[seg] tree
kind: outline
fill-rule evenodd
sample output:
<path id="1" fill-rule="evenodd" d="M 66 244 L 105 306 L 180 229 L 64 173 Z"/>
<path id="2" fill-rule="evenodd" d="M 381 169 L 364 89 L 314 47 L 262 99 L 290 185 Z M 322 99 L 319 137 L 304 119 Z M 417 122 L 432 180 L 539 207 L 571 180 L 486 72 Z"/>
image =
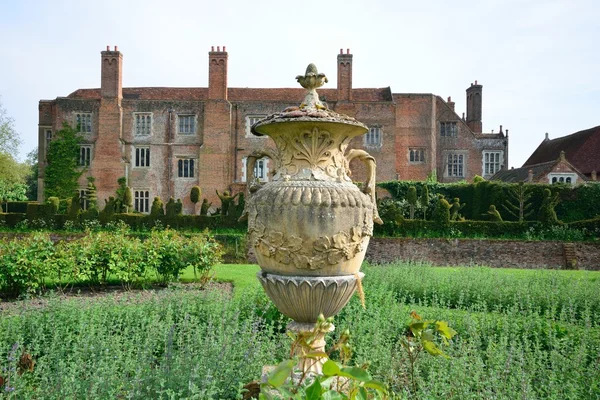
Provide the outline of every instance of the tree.
<path id="1" fill-rule="evenodd" d="M 30 151 L 27 155 L 25 163 L 29 168 L 29 173 L 26 178 L 27 192 L 27 198 L 30 200 L 37 200 L 38 190 L 38 179 L 39 175 L 38 164 L 38 149 L 37 147 Z"/>
<path id="2" fill-rule="evenodd" d="M 522 182 L 517 185 L 514 185 L 509 189 L 508 194 L 510 198 L 505 201 L 503 208 L 512 215 L 517 218 L 519 222 L 523 222 L 524 219 L 532 215 L 533 210 L 530 210 L 532 203 L 530 202 L 531 194 L 529 187 Z"/>
<path id="3" fill-rule="evenodd" d="M 73 128 L 64 121 L 62 130 L 57 131 L 55 137 L 49 144 L 47 154 L 47 158 L 48 164 L 45 169 L 44 188 L 45 197 L 55 196 L 61 198 L 71 198 L 73 193 L 78 187 L 78 179 L 82 175 L 83 171 L 78 163 L 80 144 L 82 139 L 77 130 Z"/>
<path id="4" fill-rule="evenodd" d="M 0 152 L 3 153 L 9 154 L 9 155 L 18 153 L 18 148 L 21 142 L 19 135 L 16 131 L 14 124 L 14 119 L 7 115 L 7 111 L 2 107 L 2 104 L 0 100 Z"/>

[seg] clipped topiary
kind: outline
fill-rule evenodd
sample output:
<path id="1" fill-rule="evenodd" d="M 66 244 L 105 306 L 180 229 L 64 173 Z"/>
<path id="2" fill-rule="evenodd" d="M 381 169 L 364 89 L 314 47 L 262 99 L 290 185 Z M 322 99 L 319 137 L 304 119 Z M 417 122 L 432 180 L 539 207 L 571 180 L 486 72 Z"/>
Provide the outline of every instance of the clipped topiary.
<path id="1" fill-rule="evenodd" d="M 176 205 L 175 200 L 172 196 L 170 198 L 166 205 L 165 206 L 165 214 L 167 218 L 174 218 L 176 214 Z"/>
<path id="2" fill-rule="evenodd" d="M 67 218 L 72 221 L 77 221 L 80 210 L 80 199 L 79 194 L 77 191 L 74 196 L 71 199 L 71 201 L 68 209 Z"/>
<path id="3" fill-rule="evenodd" d="M 538 215 L 538 220 L 545 225 L 555 225 L 560 223 L 557 217 L 555 210 L 556 205 L 559 203 L 558 193 L 552 195 L 550 189 L 544 189 L 544 198 L 541 205 Z"/>
<path id="4" fill-rule="evenodd" d="M 86 190 L 86 195 L 88 203 L 88 210 L 96 210 L 97 208 L 97 190 L 95 184 L 94 185 L 95 178 L 90 176 L 90 177 L 86 178 L 88 179 L 88 184 Z"/>
<path id="5" fill-rule="evenodd" d="M 409 215 L 410 219 L 414 219 L 415 211 L 417 204 L 418 201 L 416 187 L 414 186 L 410 186 L 407 193 L 407 201 L 409 205 Z"/>
<path id="6" fill-rule="evenodd" d="M 488 219 L 489 221 L 494 222 L 502 222 L 503 220 L 498 210 L 497 210 L 495 205 L 490 205 L 487 213 Z"/>
<path id="7" fill-rule="evenodd" d="M 440 195 L 437 202 L 431 219 L 441 225 L 448 225 L 450 221 L 450 210 L 451 206 L 447 200 Z"/>
<path id="8" fill-rule="evenodd" d="M 164 207 L 163 203 L 160 198 L 161 197 L 155 197 L 152 204 L 151 208 L 150 215 L 154 217 L 160 217 L 165 215 Z"/>
<path id="9" fill-rule="evenodd" d="M 200 201 L 201 191 L 200 187 L 196 186 L 195 186 L 191 188 L 190 194 L 190 198 L 191 202 L 195 205 Z"/>
<path id="10" fill-rule="evenodd" d="M 177 200 L 175 203 L 175 215 L 182 215 L 183 213 L 183 205 L 181 199 L 177 199 Z"/>
<path id="11" fill-rule="evenodd" d="M 466 205 L 465 203 L 461 204 L 459 197 L 454 197 L 452 205 L 451 203 L 450 214 L 450 218 L 452 221 L 456 221 L 463 220 L 463 219 L 459 212 Z"/>
<path id="12" fill-rule="evenodd" d="M 430 197 L 429 196 L 429 190 L 427 185 L 423 185 L 422 191 L 420 199 L 419 198 L 422 210 L 423 208 L 423 219 L 426 220 L 427 215 L 427 211 L 429 204 Z"/>
<path id="13" fill-rule="evenodd" d="M 58 197 L 56 197 L 52 196 L 47 199 L 47 203 L 51 205 L 53 213 L 55 214 L 57 213 L 59 209 L 60 201 Z"/>

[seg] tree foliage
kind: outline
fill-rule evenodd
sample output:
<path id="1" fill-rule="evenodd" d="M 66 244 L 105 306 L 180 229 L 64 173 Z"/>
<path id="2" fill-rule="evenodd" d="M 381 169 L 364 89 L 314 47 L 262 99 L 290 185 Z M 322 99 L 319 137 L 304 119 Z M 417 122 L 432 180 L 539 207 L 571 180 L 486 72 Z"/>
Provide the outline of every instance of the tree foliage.
<path id="1" fill-rule="evenodd" d="M 0 153 L 5 153 L 10 155 L 18 153 L 18 148 L 21 142 L 19 135 L 16 130 L 14 124 L 14 119 L 7 115 L 7 111 L 2 107 L 2 104 L 0 100 Z"/>
<path id="2" fill-rule="evenodd" d="M 70 198 L 78 187 L 78 180 L 83 171 L 78 164 L 79 148 L 82 139 L 77 130 L 70 126 L 65 121 L 61 130 L 57 131 L 55 136 L 48 146 L 47 157 L 48 164 L 45 169 L 44 186 L 44 191 L 45 197 L 55 196 L 61 198 Z"/>

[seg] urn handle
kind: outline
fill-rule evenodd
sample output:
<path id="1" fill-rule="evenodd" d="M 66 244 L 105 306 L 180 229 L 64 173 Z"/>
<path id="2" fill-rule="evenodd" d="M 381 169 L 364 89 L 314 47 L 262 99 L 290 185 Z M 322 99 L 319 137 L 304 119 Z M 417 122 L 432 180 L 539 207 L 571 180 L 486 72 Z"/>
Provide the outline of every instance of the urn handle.
<path id="1" fill-rule="evenodd" d="M 367 171 L 367 178 L 363 186 L 362 192 L 370 196 L 373 206 L 373 220 L 378 224 L 383 224 L 383 222 L 379 216 L 376 201 L 375 194 L 376 190 L 375 186 L 376 182 L 376 162 L 373 156 L 363 150 L 355 149 L 351 149 L 345 157 L 349 166 L 349 164 L 355 157 L 365 164 Z"/>

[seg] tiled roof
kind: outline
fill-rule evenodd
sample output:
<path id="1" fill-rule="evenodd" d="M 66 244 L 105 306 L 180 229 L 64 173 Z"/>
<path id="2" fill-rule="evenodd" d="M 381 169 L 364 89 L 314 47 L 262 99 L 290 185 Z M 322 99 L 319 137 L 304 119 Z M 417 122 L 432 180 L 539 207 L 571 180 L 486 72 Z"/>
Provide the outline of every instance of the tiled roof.
<path id="1" fill-rule="evenodd" d="M 527 181 L 529 174 L 529 170 L 533 170 L 533 180 L 536 181 L 541 176 L 545 175 L 557 164 L 558 160 L 554 160 L 547 162 L 520 168 L 506 169 L 501 170 L 491 177 L 490 180 L 498 180 L 500 181 L 514 183 Z"/>
<path id="2" fill-rule="evenodd" d="M 572 165 L 584 174 L 589 175 L 592 171 L 596 171 L 600 172 L 600 125 L 596 127 L 574 133 L 570 135 L 550 140 L 544 140 L 524 164 L 524 167 L 552 160 L 556 160 L 559 156 L 561 151 L 564 151 L 566 157 Z"/>
<path id="3" fill-rule="evenodd" d="M 208 99 L 208 88 L 185 88 L 163 87 L 146 87 L 142 88 L 123 88 L 123 99 L 156 100 L 177 100 L 200 101 Z M 233 101 L 275 101 L 299 103 L 303 100 L 306 90 L 301 88 L 228 88 L 228 100 Z M 383 102 L 394 101 L 390 87 L 382 88 L 352 89 L 353 101 L 364 102 Z M 79 89 L 70 94 L 68 98 L 93 99 L 100 99 L 100 88 L 94 89 Z M 337 101 L 338 89 L 320 89 L 319 96 L 326 101 L 333 102 Z"/>

